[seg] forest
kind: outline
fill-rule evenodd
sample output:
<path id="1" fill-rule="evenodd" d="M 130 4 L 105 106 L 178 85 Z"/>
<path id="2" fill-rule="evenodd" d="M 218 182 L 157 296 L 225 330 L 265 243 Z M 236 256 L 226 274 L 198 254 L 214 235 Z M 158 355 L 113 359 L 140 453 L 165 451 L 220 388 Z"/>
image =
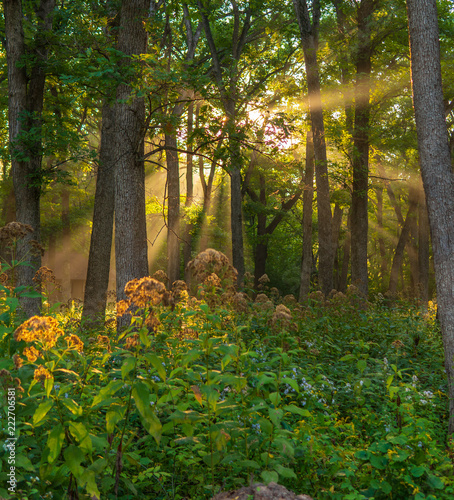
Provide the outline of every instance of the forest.
<path id="1" fill-rule="evenodd" d="M 266 498 L 438 500 L 454 498 L 454 7 L 450 0 L 3 0 L 0 4 L 0 329 L 0 499 L 83 499 L 262 500 Z"/>

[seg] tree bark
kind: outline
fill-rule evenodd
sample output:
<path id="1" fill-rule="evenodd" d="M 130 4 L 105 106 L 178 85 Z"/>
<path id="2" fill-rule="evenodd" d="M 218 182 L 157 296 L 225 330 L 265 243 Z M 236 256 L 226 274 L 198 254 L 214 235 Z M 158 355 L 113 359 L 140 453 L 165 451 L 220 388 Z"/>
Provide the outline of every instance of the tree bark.
<path id="1" fill-rule="evenodd" d="M 352 165 L 353 171 L 352 205 L 351 218 L 351 280 L 367 298 L 368 292 L 368 259 L 367 255 L 368 239 L 368 181 L 369 159 L 370 83 L 372 47 L 371 36 L 371 17 L 376 5 L 375 0 L 361 0 L 357 13 L 358 35 L 358 46 L 356 54 L 356 72 L 354 122 L 353 138 L 354 148 Z"/>
<path id="2" fill-rule="evenodd" d="M 307 299 L 310 289 L 312 266 L 312 226 L 313 200 L 314 154 L 312 132 L 307 132 L 306 147 L 306 160 L 305 183 L 303 195 L 303 218 L 302 222 L 303 230 L 302 259 L 299 297 L 299 302 L 304 303 Z"/>
<path id="3" fill-rule="evenodd" d="M 41 0 L 36 10 L 38 20 L 33 48 L 27 48 L 24 36 L 21 0 L 3 0 L 8 74 L 8 115 L 12 173 L 16 204 L 16 220 L 33 228 L 33 232 L 18 241 L 17 260 L 28 261 L 31 265 L 19 266 L 17 273 L 17 286 L 32 286 L 35 272 L 41 265 L 41 255 L 30 255 L 30 240 L 40 241 L 40 203 L 42 175 L 42 141 L 41 137 L 45 79 L 46 77 L 45 64 L 48 58 L 49 44 L 49 34 L 52 29 L 52 14 L 55 7 L 55 0 Z M 25 315 L 30 317 L 39 313 L 42 299 L 20 297 L 20 302 Z M 25 63 L 26 56 L 31 62 L 31 69 L 28 75 Z M 33 136 L 29 135 L 33 130 Z"/>
<path id="4" fill-rule="evenodd" d="M 148 275 L 145 203 L 144 144 L 144 129 L 145 107 L 143 98 L 135 96 L 130 83 L 123 82 L 117 87 L 115 110 L 116 137 L 115 146 L 116 163 L 115 176 L 115 240 L 117 301 L 124 298 L 124 288 L 127 282 L 133 279 Z M 123 0 L 121 8 L 117 49 L 125 55 L 120 62 L 120 67 L 129 68 L 132 64 L 131 56 L 145 54 L 147 45 L 147 35 L 142 22 L 146 18 L 149 0 Z"/>
<path id="5" fill-rule="evenodd" d="M 192 206 L 194 194 L 193 183 L 193 142 L 191 138 L 193 131 L 194 105 L 192 101 L 188 107 L 187 130 L 187 145 L 186 168 L 186 195 L 185 206 L 188 210 Z M 193 228 L 190 222 L 186 220 L 183 247 L 183 251 L 184 269 L 186 270 L 187 265 L 191 259 L 192 237 L 192 232 Z"/>
<path id="6" fill-rule="evenodd" d="M 394 296 L 397 292 L 399 273 L 402 267 L 404 252 L 405 247 L 408 241 L 410 234 L 412 222 L 417 209 L 417 203 L 412 199 L 410 199 L 410 203 L 406 218 L 397 244 L 392 264 L 388 289 L 389 292 Z"/>
<path id="7" fill-rule="evenodd" d="M 320 15 L 320 2 L 314 2 L 313 19 L 311 23 L 306 0 L 294 0 L 294 7 L 299 26 L 304 55 L 307 80 L 309 104 L 312 127 L 315 161 L 315 172 L 317 192 L 318 233 L 319 247 L 319 285 L 325 296 L 333 289 L 333 271 L 334 261 L 332 249 L 332 217 L 330 201 L 330 194 L 323 114 L 323 109 L 321 97 L 321 88 L 317 57 L 318 19 Z"/>
<path id="8" fill-rule="evenodd" d="M 427 309 L 429 298 L 429 265 L 430 243 L 429 224 L 425 194 L 423 189 L 421 189 L 419 194 L 418 217 L 418 271 L 419 275 L 418 280 L 419 294 L 423 308 Z"/>
<path id="9" fill-rule="evenodd" d="M 431 233 L 437 291 L 438 313 L 443 340 L 445 355 L 445 367 L 448 379 L 449 419 L 448 431 L 451 435 L 454 431 L 454 297 L 453 289 L 454 277 L 454 176 L 452 168 L 444 108 L 441 73 L 437 10 L 436 0 L 407 0 L 407 11 L 409 24 L 413 97 L 422 177 L 426 196 Z"/>
<path id="10" fill-rule="evenodd" d="M 165 137 L 167 176 L 167 204 L 168 208 L 167 227 L 167 273 L 170 285 L 180 279 L 180 189 L 179 166 L 179 161 L 177 149 L 177 136 L 166 133 Z"/>
<path id="11" fill-rule="evenodd" d="M 101 140 L 97 173 L 93 219 L 83 308 L 82 317 L 90 323 L 103 322 L 106 308 L 109 279 L 113 231 L 115 186 L 114 181 L 115 153 L 112 146 L 115 142 L 115 108 L 106 101 L 102 109 L 102 117 Z"/>

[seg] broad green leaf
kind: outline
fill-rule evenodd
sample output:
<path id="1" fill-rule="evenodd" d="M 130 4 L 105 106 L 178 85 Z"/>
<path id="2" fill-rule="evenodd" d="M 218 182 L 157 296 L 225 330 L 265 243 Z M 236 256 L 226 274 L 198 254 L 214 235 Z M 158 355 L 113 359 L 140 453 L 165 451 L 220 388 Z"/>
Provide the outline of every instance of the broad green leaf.
<path id="1" fill-rule="evenodd" d="M 288 384 L 295 392 L 299 393 L 300 391 L 297 381 L 293 379 L 285 377 L 285 378 L 282 379 L 282 383 Z"/>
<path id="2" fill-rule="evenodd" d="M 356 356 L 352 354 L 348 354 L 344 356 L 338 361 L 352 361 L 356 359 Z"/>
<path id="3" fill-rule="evenodd" d="M 428 482 L 431 487 L 435 489 L 443 489 L 445 485 L 444 484 L 442 480 L 438 477 L 434 475 L 430 474 L 428 476 Z"/>
<path id="4" fill-rule="evenodd" d="M 97 406 L 95 405 L 102 404 L 108 398 L 117 392 L 124 384 L 122 380 L 112 380 L 107 386 L 103 387 L 94 399 L 91 407 Z"/>
<path id="5" fill-rule="evenodd" d="M 83 412 L 83 410 L 74 400 L 67 398 L 63 398 L 60 400 L 62 404 L 68 408 L 71 412 L 72 413 L 77 416 L 82 416 Z"/>
<path id="6" fill-rule="evenodd" d="M 81 449 L 87 453 L 90 453 L 92 450 L 92 442 L 87 429 L 82 422 L 69 422 L 69 430 L 72 436 L 79 441 L 79 445 Z"/>
<path id="7" fill-rule="evenodd" d="M 156 370 L 161 379 L 165 382 L 166 380 L 166 373 L 165 368 L 163 364 L 163 359 L 154 354 L 147 354 L 145 357 L 153 366 Z"/>
<path id="8" fill-rule="evenodd" d="M 276 407 L 279 405 L 282 399 L 279 393 L 277 392 L 272 392 L 274 393 L 270 393 L 269 398 L 272 404 Z"/>
<path id="9" fill-rule="evenodd" d="M 124 360 L 122 365 L 121 370 L 122 379 L 124 380 L 129 372 L 133 370 L 136 365 L 136 358 L 133 356 L 129 356 Z"/>
<path id="10" fill-rule="evenodd" d="M 54 462 L 59 455 L 64 441 L 65 435 L 63 426 L 61 424 L 57 424 L 51 431 L 49 434 L 47 442 L 47 446 L 49 450 L 48 459 L 49 463 Z"/>
<path id="11" fill-rule="evenodd" d="M 55 401 L 51 400 L 47 400 L 39 405 L 35 411 L 34 415 L 33 416 L 33 426 L 37 426 L 39 423 L 43 423 L 44 420 L 47 414 L 52 407 Z"/>
<path id="12" fill-rule="evenodd" d="M 279 409 L 277 409 L 269 408 L 269 411 L 268 411 L 270 419 L 274 425 L 278 428 L 280 428 L 281 421 L 283 417 L 283 410 Z"/>
<path id="13" fill-rule="evenodd" d="M 271 482 L 278 482 L 278 473 L 274 471 L 262 471 L 261 476 L 265 483 L 268 484 Z"/>
<path id="14" fill-rule="evenodd" d="M 150 394 L 147 386 L 142 382 L 136 381 L 133 387 L 132 393 L 136 406 L 142 418 L 142 423 L 149 434 L 153 436 L 158 443 L 161 437 L 162 431 L 162 425 L 161 423 L 151 408 L 150 403 Z"/>
<path id="15" fill-rule="evenodd" d="M 357 363 L 357 368 L 361 371 L 359 372 L 363 373 L 367 366 L 367 362 L 363 359 L 359 359 Z"/>
<path id="16" fill-rule="evenodd" d="M 85 469 L 82 478 L 77 482 L 83 487 L 84 487 L 89 496 L 90 500 L 100 500 L 101 496 L 98 488 L 96 482 L 95 474 L 94 471 Z"/>
<path id="17" fill-rule="evenodd" d="M 23 454 L 16 454 L 15 465 L 19 468 L 30 472 L 34 472 L 35 470 L 35 466 L 31 463 L 30 459 Z"/>
<path id="18" fill-rule="evenodd" d="M 293 405 L 290 405 L 284 406 L 284 410 L 292 413 L 295 414 L 301 415 L 303 417 L 311 417 L 311 414 L 309 410 L 297 407 L 298 406 L 291 404 Z"/>
<path id="19" fill-rule="evenodd" d="M 47 399 L 48 398 L 50 397 L 50 394 L 54 386 L 54 380 L 53 376 L 50 378 L 46 378 L 44 382 L 44 386 Z"/>
<path id="20" fill-rule="evenodd" d="M 71 443 L 65 450 L 63 454 L 64 456 L 65 462 L 72 474 L 77 478 L 81 476 L 84 471 L 83 467 L 81 465 L 85 458 L 84 454 L 79 447 Z"/>
<path id="21" fill-rule="evenodd" d="M 382 456 L 372 455 L 370 458 L 370 462 L 371 464 L 374 468 L 382 470 L 386 468 L 388 461 L 387 457 Z"/>
<path id="22" fill-rule="evenodd" d="M 292 469 L 285 467 L 277 463 L 274 467 L 279 476 L 286 478 L 292 478 L 297 479 L 297 477 L 295 473 Z"/>
<path id="23" fill-rule="evenodd" d="M 252 460 L 249 460 L 245 459 L 243 460 L 239 460 L 239 461 L 235 463 L 242 468 L 249 468 L 256 469 L 254 470 L 260 469 L 260 465 L 256 462 Z"/>
<path id="24" fill-rule="evenodd" d="M 415 466 L 410 469 L 410 472 L 413 477 L 421 477 L 426 471 L 426 467 L 422 466 Z"/>
<path id="25" fill-rule="evenodd" d="M 220 452 L 215 452 L 208 454 L 203 457 L 203 461 L 210 467 L 213 467 L 218 464 L 221 460 L 222 456 Z"/>
<path id="26" fill-rule="evenodd" d="M 106 413 L 106 429 L 109 434 L 111 434 L 112 433 L 114 429 L 116 424 L 123 418 L 126 409 L 123 407 L 116 407 L 115 409 L 111 410 Z"/>
<path id="27" fill-rule="evenodd" d="M 271 435 L 273 428 L 272 424 L 271 423 L 268 419 L 264 418 L 260 418 L 258 423 L 260 424 L 260 428 L 262 432 L 268 435 Z"/>

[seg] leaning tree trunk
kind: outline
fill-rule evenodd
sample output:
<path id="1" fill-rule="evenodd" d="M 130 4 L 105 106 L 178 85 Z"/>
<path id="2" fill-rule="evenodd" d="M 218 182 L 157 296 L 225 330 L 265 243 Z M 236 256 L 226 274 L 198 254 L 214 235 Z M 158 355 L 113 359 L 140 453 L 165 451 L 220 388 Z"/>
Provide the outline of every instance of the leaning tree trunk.
<path id="1" fill-rule="evenodd" d="M 432 242 L 437 293 L 438 311 L 445 353 L 445 365 L 448 381 L 449 415 L 450 415 L 448 431 L 451 435 L 454 431 L 454 297 L 453 289 L 454 277 L 454 176 L 452 168 L 443 99 L 436 0 L 407 0 L 407 11 L 409 24 L 413 96 L 421 170 L 427 203 Z"/>
<path id="2" fill-rule="evenodd" d="M 145 213 L 144 135 L 145 110 L 144 99 L 134 95 L 132 87 L 127 83 L 122 82 L 118 87 L 116 96 L 117 100 L 115 107 L 116 141 L 115 148 L 116 161 L 115 180 L 115 240 L 117 300 L 124 298 L 124 288 L 127 282 L 133 279 L 148 275 L 146 218 Z M 148 0 L 131 0 L 122 2 L 118 40 L 118 50 L 125 55 L 119 65 L 126 69 L 126 73 L 131 70 L 133 63 L 131 57 L 145 53 L 147 45 L 147 34 L 143 24 L 149 4 Z"/>
<path id="3" fill-rule="evenodd" d="M 8 74 L 8 115 L 12 173 L 16 204 L 16 221 L 32 226 L 33 231 L 19 241 L 16 259 L 27 261 L 32 265 L 19 266 L 17 277 L 17 285 L 32 286 L 34 274 L 41 264 L 41 255 L 30 253 L 30 240 L 40 241 L 40 213 L 42 142 L 41 138 L 44 89 L 46 76 L 45 65 L 48 58 L 49 42 L 49 34 L 52 29 L 52 16 L 56 0 L 41 0 L 36 9 L 36 14 L 38 19 L 36 35 L 32 48 L 26 47 L 22 22 L 24 18 L 20 0 L 3 0 L 6 47 Z M 21 298 L 21 307 L 27 316 L 38 314 L 41 306 L 41 299 L 31 298 Z M 25 63 L 27 57 L 32 67 L 28 75 Z"/>
<path id="4" fill-rule="evenodd" d="M 113 144 L 115 144 L 115 108 L 105 101 L 102 110 L 102 117 L 101 140 L 97 172 L 93 219 L 89 256 L 82 317 L 91 323 L 98 321 L 102 322 L 104 318 L 107 300 L 107 293 L 109 281 L 111 252 L 113 235 L 114 201 L 115 188 L 114 183 L 114 174 L 115 158 Z"/>

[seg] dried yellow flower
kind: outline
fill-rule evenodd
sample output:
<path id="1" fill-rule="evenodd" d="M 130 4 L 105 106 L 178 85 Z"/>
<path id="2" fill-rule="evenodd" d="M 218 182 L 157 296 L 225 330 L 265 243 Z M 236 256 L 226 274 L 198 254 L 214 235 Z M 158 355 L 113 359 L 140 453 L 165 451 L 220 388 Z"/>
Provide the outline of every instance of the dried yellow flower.
<path id="1" fill-rule="evenodd" d="M 35 362 L 40 356 L 41 358 L 41 353 L 33 346 L 29 347 L 26 347 L 23 352 L 29 362 Z"/>
<path id="2" fill-rule="evenodd" d="M 63 330 L 59 326 L 58 322 L 55 318 L 34 316 L 22 324 L 15 332 L 14 336 L 15 340 L 20 341 L 22 340 L 28 342 L 36 341 L 41 343 L 46 350 L 52 348 L 56 343 L 58 338 L 64 334 Z"/>
<path id="3" fill-rule="evenodd" d="M 117 317 L 120 317 L 124 315 L 128 310 L 130 306 L 130 302 L 125 300 L 120 300 L 122 301 L 117 302 L 116 307 L 117 313 Z"/>
<path id="4" fill-rule="evenodd" d="M 126 339 L 125 348 L 127 349 L 131 349 L 139 345 L 139 336 L 137 333 Z"/>
<path id="5" fill-rule="evenodd" d="M 145 278 L 131 280 L 126 285 L 124 291 L 134 305 L 142 308 L 148 305 L 156 305 L 160 303 L 166 290 L 166 288 L 164 284 L 150 277 L 143 277 Z"/>
<path id="6" fill-rule="evenodd" d="M 34 374 L 34 379 L 41 382 L 47 379 L 53 378 L 52 374 L 43 366 L 41 364 L 39 367 L 35 369 Z"/>
<path id="7" fill-rule="evenodd" d="M 73 334 L 72 334 L 68 336 L 67 335 L 66 340 L 69 348 L 73 348 L 77 350 L 78 352 L 82 352 L 84 348 L 84 344 L 83 343 L 77 335 Z"/>
<path id="8" fill-rule="evenodd" d="M 13 357 L 13 361 L 16 369 L 20 369 L 23 365 L 23 360 L 18 354 L 14 354 Z"/>

